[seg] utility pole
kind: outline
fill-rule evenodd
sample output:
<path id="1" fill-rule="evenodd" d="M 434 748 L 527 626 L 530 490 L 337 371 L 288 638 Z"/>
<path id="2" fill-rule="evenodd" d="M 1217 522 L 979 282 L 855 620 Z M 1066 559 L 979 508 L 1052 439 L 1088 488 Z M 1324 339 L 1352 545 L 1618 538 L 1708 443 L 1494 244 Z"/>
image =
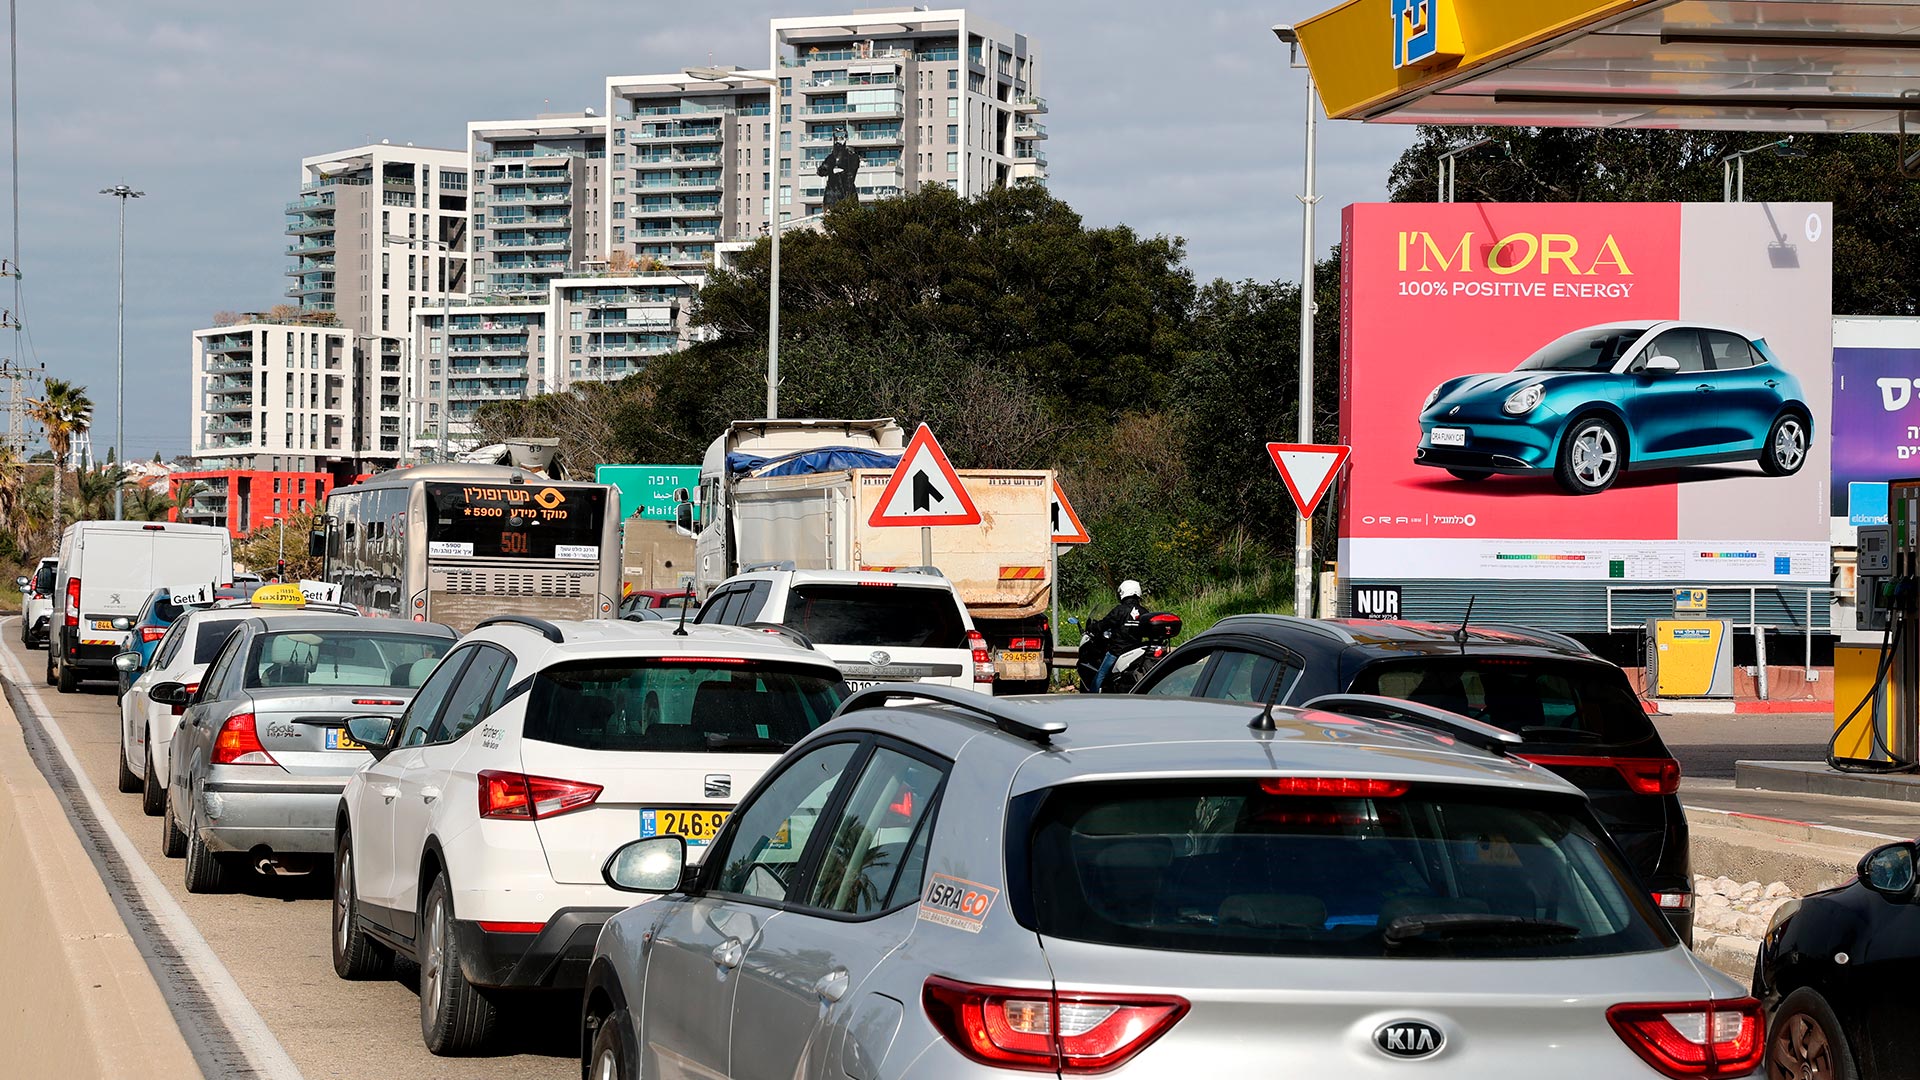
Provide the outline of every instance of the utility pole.
<path id="1" fill-rule="evenodd" d="M 1313 392 L 1315 289 L 1314 213 L 1319 197 L 1316 191 L 1316 128 L 1318 105 L 1317 91 L 1310 69 L 1306 75 L 1303 191 L 1297 198 L 1302 204 L 1302 271 L 1300 293 L 1297 441 L 1302 445 L 1313 444 Z M 1294 573 L 1295 581 L 1295 616 L 1311 618 L 1315 614 L 1312 603 L 1314 593 L 1313 520 L 1309 515 L 1297 515 Z M 1294 27 L 1284 24 L 1271 27 L 1277 38 L 1290 46 L 1290 66 L 1306 69 L 1299 59 L 1299 39 Z"/>
<path id="2" fill-rule="evenodd" d="M 125 234 L 125 209 L 128 200 L 142 197 L 146 194 L 122 183 L 111 188 L 101 189 L 100 193 L 116 197 L 118 201 L 118 294 L 116 372 L 116 437 L 115 454 L 124 466 L 125 454 L 124 427 L 124 394 Z M 114 496 L 114 516 L 116 521 L 124 519 L 123 505 L 124 485 L 116 482 Z"/>

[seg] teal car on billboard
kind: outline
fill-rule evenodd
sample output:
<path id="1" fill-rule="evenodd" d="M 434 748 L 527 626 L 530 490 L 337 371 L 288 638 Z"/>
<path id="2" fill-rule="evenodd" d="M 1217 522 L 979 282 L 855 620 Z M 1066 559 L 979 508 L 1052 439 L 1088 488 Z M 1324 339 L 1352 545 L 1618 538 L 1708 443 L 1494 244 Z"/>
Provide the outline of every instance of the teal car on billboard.
<path id="1" fill-rule="evenodd" d="M 1583 495 L 1606 491 L 1624 472 L 1714 463 L 1755 461 L 1766 475 L 1790 476 L 1805 464 L 1813 432 L 1812 416 L 1797 379 L 1782 367 L 1763 339 L 1723 327 L 1665 321 L 1637 321 L 1596 325 L 1571 332 L 1546 345 L 1509 372 L 1465 375 L 1444 381 L 1428 395 L 1419 417 L 1421 433 L 1415 464 L 1441 468 L 1463 481 L 1479 481 L 1493 475 L 1552 475 L 1568 493 Z"/>

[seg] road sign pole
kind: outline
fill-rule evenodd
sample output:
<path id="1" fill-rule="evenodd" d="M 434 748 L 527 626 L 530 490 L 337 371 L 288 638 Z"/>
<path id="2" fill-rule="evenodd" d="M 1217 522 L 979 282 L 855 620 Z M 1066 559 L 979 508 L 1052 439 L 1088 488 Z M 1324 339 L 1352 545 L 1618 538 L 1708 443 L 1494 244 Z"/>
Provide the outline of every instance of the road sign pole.
<path id="1" fill-rule="evenodd" d="M 921 534 L 921 553 L 923 566 L 933 566 L 932 548 L 932 528 L 928 526 L 922 526 L 920 530 Z"/>
<path id="2" fill-rule="evenodd" d="M 1058 569 L 1060 545 L 1049 543 L 1049 586 L 1051 605 L 1051 616 L 1049 625 L 1053 640 L 1054 650 L 1058 650 L 1060 646 L 1060 618 L 1059 614 L 1060 586 Z"/>

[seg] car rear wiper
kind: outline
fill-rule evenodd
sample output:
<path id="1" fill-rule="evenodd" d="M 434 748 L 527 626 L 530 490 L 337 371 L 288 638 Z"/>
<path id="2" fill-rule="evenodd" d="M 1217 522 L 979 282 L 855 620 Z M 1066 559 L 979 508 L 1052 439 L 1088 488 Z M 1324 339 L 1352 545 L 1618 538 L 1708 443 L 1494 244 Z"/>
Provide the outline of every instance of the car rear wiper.
<path id="1" fill-rule="evenodd" d="M 1543 938 L 1576 937 L 1581 932 L 1577 927 L 1555 920 L 1489 913 L 1442 913 L 1400 916 L 1389 922 L 1382 933 L 1388 945 L 1404 944 L 1423 938 L 1442 938 L 1464 936 Z"/>
<path id="2" fill-rule="evenodd" d="M 783 751 L 792 746 L 791 742 L 755 736 L 730 736 L 710 733 L 705 736 L 705 747 L 710 750 L 725 749 L 751 749 Z"/>
<path id="3" fill-rule="evenodd" d="M 1539 737 L 1540 741 L 1590 742 L 1597 743 L 1605 740 L 1600 733 L 1584 729 L 1547 726 L 1524 726 L 1517 732 L 1525 738 Z"/>

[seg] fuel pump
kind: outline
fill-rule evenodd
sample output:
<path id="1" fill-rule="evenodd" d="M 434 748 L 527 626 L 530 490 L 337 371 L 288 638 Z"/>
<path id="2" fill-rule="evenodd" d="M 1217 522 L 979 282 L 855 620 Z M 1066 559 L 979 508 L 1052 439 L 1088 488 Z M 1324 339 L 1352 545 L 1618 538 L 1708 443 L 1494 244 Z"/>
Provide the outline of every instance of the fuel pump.
<path id="1" fill-rule="evenodd" d="M 1882 643 L 1874 678 L 1864 697 L 1837 724 L 1828 748 L 1828 764 L 1843 771 L 1891 772 L 1913 769 L 1920 749 L 1920 586 L 1920 479 L 1893 481 L 1889 487 L 1889 524 L 1858 529 L 1856 629 L 1881 631 Z M 1850 753 L 1842 754 L 1839 748 L 1851 729 Z M 1859 738 L 1858 724 L 1866 725 L 1868 738 Z"/>

